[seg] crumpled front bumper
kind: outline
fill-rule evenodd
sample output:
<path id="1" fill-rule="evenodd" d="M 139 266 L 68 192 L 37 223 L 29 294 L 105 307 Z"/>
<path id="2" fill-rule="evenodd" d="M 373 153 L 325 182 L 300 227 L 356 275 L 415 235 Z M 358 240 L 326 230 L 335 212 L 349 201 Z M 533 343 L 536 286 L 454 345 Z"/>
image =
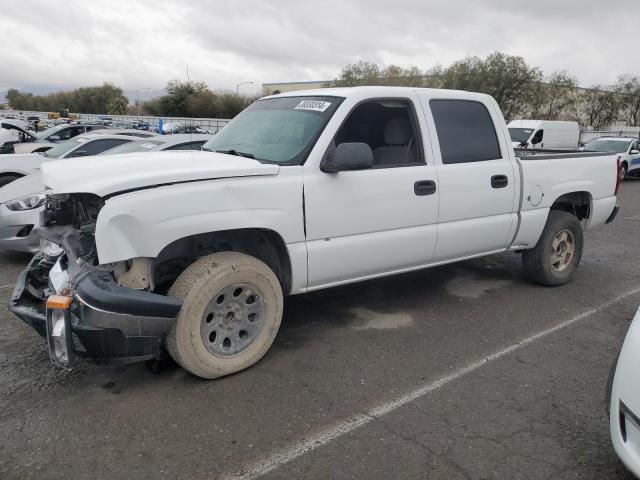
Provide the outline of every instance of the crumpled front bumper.
<path id="1" fill-rule="evenodd" d="M 55 359 L 51 339 L 51 311 L 47 312 L 47 298 L 56 293 L 49 278 L 52 263 L 40 253 L 34 256 L 27 267 L 20 275 L 11 298 L 9 309 L 44 338 L 48 339 L 50 356 L 54 362 L 60 366 L 71 368 L 77 359 L 106 364 L 122 364 L 163 357 L 163 339 L 175 318 L 182 304 L 180 300 L 148 292 L 119 287 L 110 272 L 96 270 L 82 276 L 71 292 L 62 293 L 72 298 L 71 308 L 67 311 L 69 328 L 65 331 L 69 348 L 67 365 L 61 365 Z"/>

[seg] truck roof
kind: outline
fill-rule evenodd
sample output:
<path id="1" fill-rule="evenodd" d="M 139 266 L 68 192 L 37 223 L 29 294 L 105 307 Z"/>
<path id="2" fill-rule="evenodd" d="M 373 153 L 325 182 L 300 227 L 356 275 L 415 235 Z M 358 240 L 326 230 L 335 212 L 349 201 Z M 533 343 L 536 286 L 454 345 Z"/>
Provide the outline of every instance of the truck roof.
<path id="1" fill-rule="evenodd" d="M 265 98 L 270 98 L 302 96 L 332 96 L 348 98 L 353 97 L 396 97 L 406 95 L 413 92 L 428 92 L 440 97 L 449 96 L 452 98 L 467 98 L 492 97 L 481 93 L 458 90 L 411 87 L 383 86 L 357 86 L 352 87 L 325 88 L 293 91 L 262 97 Z"/>

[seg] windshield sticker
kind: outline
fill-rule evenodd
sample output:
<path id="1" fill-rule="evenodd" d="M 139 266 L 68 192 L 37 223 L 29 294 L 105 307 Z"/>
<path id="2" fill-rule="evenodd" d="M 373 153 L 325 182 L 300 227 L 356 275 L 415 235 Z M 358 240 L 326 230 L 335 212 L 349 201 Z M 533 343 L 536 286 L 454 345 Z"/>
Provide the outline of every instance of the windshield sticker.
<path id="1" fill-rule="evenodd" d="M 314 111 L 323 112 L 332 105 L 330 102 L 323 101 L 307 100 L 302 100 L 295 108 L 295 110 L 307 110 Z"/>

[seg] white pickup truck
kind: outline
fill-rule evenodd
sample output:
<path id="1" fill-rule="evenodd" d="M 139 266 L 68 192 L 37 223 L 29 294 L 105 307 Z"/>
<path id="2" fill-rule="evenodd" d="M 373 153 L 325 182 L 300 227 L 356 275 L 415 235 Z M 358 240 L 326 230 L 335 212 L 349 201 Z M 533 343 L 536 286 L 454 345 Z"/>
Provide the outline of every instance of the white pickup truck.
<path id="1" fill-rule="evenodd" d="M 42 179 L 49 191 L 42 219 L 42 248 L 19 278 L 9 308 L 46 338 L 53 363 L 69 368 L 79 359 L 113 363 L 157 359 L 168 353 L 187 370 L 200 377 L 214 378 L 244 369 L 259 360 L 272 344 L 281 322 L 284 296 L 375 278 L 511 250 L 522 252 L 524 268 L 532 280 L 549 286 L 567 282 L 581 261 L 584 230 L 611 221 L 617 213 L 616 194 L 621 179 L 615 155 L 592 153 L 538 155 L 516 158 L 505 122 L 496 102 L 487 95 L 456 91 L 384 87 L 361 87 L 295 92 L 262 98 L 244 111 L 202 147 L 209 151 L 110 156 L 96 161 L 64 160 L 42 165 Z"/>

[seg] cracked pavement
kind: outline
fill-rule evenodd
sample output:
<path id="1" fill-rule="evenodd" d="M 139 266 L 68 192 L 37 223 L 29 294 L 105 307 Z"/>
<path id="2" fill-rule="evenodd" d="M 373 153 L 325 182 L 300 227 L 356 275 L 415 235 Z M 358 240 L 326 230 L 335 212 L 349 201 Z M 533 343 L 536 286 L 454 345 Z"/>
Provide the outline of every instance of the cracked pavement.
<path id="1" fill-rule="evenodd" d="M 619 199 L 622 209 L 614 223 L 587 233 L 582 264 L 571 284 L 552 289 L 532 285 L 521 276 L 519 255 L 510 253 L 287 299 L 282 327 L 272 348 L 259 364 L 241 373 L 214 381 L 202 381 L 173 366 L 159 374 L 151 374 L 141 365 L 112 368 L 83 365 L 71 373 L 51 367 L 43 340 L 6 310 L 13 282 L 30 257 L 0 253 L 0 479 L 134 478 L 211 479 L 242 473 L 247 466 L 380 404 L 389 401 L 534 334 L 565 321 L 640 285 L 638 243 L 640 204 L 640 181 L 625 181 Z M 450 479 L 631 479 L 611 448 L 604 402 L 607 375 L 640 300 L 637 293 L 574 324 L 535 341 L 270 471 L 264 478 L 383 479 L 445 478 Z"/>

